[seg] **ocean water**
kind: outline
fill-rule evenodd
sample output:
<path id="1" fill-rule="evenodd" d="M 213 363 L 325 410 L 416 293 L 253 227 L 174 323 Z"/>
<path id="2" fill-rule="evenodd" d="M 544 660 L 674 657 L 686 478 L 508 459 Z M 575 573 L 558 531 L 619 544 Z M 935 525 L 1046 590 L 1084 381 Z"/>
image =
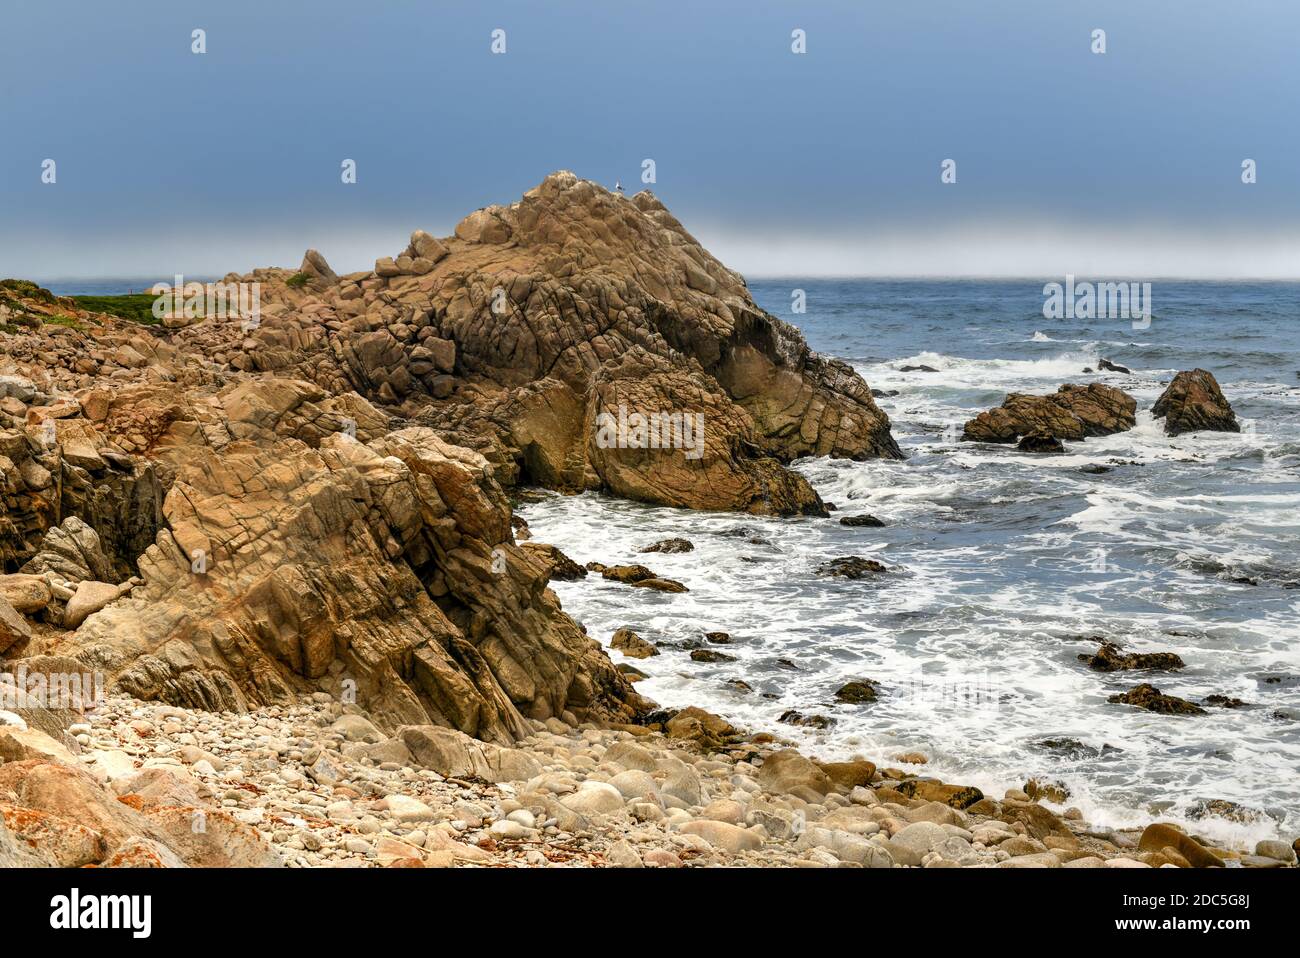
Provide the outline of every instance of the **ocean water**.
<path id="1" fill-rule="evenodd" d="M 889 765 L 900 752 L 925 752 L 928 772 L 1000 793 L 1029 779 L 1063 783 L 1091 821 L 1128 826 L 1161 815 L 1227 841 L 1296 835 L 1300 822 L 1300 284 L 1153 283 L 1151 325 L 1136 330 L 1128 319 L 1045 320 L 1043 282 L 794 280 L 751 282 L 758 303 L 801 327 L 814 349 L 849 361 L 875 389 L 898 392 L 879 400 L 908 459 L 900 462 L 799 461 L 795 466 L 837 510 L 830 519 L 771 519 L 650 507 L 597 495 L 551 496 L 521 509 L 537 539 L 555 544 L 578 561 L 639 562 L 689 585 L 687 595 L 648 594 L 598 579 L 553 584 L 566 609 L 604 643 L 623 625 L 662 645 L 660 656 L 629 662 L 649 675 L 637 688 L 666 706 L 700 705 L 754 729 L 777 730 L 832 757 L 858 754 Z M 956 441 L 962 422 L 1014 391 L 1048 392 L 1069 381 L 1119 385 L 1140 403 L 1137 429 L 1068 445 L 1066 455 L 1040 456 Z M 1214 371 L 1244 426 L 1244 433 L 1165 436 L 1148 411 L 1174 372 L 1199 366 Z M 1198 717 L 1160 716 L 1106 701 L 1142 681 L 1194 702 L 1217 692 L 1249 703 Z M 1097 648 L 1096 635 L 1134 651 L 1174 651 L 1188 666 L 1178 673 L 1096 673 L 1077 659 Z M 826 579 L 813 573 L 819 563 L 844 554 L 876 558 L 893 571 L 875 582 Z M 706 630 L 731 633 L 730 662 L 701 664 L 688 651 Z M 852 678 L 876 680 L 883 693 L 873 705 L 837 704 L 833 692 Z M 687 555 L 638 554 L 642 547 L 669 536 L 688 537 L 697 547 Z M 777 724 L 787 708 L 835 720 L 824 731 Z M 1203 814 L 1203 804 L 1217 799 L 1237 804 L 1242 821 Z M 885 520 L 885 528 L 845 528 L 837 518 L 865 512 Z M 1133 373 L 1084 374 L 1106 356 Z M 790 313 L 795 288 L 806 291 L 807 313 Z M 906 365 L 928 365 L 938 372 L 902 372 Z"/>
<path id="2" fill-rule="evenodd" d="M 879 399 L 908 458 L 900 462 L 799 461 L 795 466 L 837 510 L 830 519 L 775 519 L 659 508 L 593 495 L 550 495 L 520 508 L 538 540 L 554 543 L 578 561 L 639 562 L 689 585 L 690 593 L 662 596 L 600 580 L 553 584 L 566 609 L 604 644 L 623 625 L 662 645 L 660 656 L 630 662 L 649 676 L 637 688 L 666 706 L 700 705 L 753 729 L 776 730 L 828 756 L 860 755 L 889 765 L 900 752 L 924 751 L 930 773 L 998 794 L 1031 778 L 1065 784 L 1072 804 L 1100 824 L 1139 824 L 1159 815 L 1225 841 L 1296 836 L 1300 822 L 1300 284 L 1152 282 L 1153 314 L 1148 329 L 1121 319 L 1044 319 L 1043 281 L 913 281 L 788 279 L 751 282 L 757 302 L 801 328 L 815 350 L 850 361 L 874 388 L 898 394 Z M 1126 434 L 1069 444 L 1066 456 L 1036 456 L 956 441 L 962 422 L 1014 391 L 1047 392 L 1068 381 L 1119 385 L 1139 401 L 1139 426 Z M 1175 371 L 1199 366 L 1214 371 L 1244 426 L 1244 433 L 1165 436 L 1149 409 Z M 1217 692 L 1249 704 L 1192 718 L 1156 715 L 1105 701 L 1142 681 L 1193 701 Z M 1097 647 L 1096 635 L 1135 651 L 1174 651 L 1188 666 L 1178 673 L 1093 673 L 1076 657 Z M 892 571 L 874 582 L 825 579 L 813 572 L 822 561 L 844 555 L 872 556 Z M 730 632 L 729 663 L 697 664 L 688 652 L 706 630 Z M 46 283 L 60 294 L 125 292 L 153 282 L 138 279 Z M 837 704 L 833 692 L 853 678 L 877 681 L 882 696 L 870 705 Z M 638 549 L 672 535 L 692 540 L 692 553 L 640 555 Z M 788 708 L 835 720 L 824 731 L 777 723 Z M 1218 799 L 1241 806 L 1240 820 L 1201 816 L 1201 805 Z M 885 520 L 885 528 L 845 528 L 837 518 L 866 512 Z M 1103 356 L 1132 369 L 1132 374 L 1084 374 Z M 806 313 L 790 312 L 795 288 L 806 292 Z M 938 372 L 902 372 L 906 365 L 928 365 Z"/>

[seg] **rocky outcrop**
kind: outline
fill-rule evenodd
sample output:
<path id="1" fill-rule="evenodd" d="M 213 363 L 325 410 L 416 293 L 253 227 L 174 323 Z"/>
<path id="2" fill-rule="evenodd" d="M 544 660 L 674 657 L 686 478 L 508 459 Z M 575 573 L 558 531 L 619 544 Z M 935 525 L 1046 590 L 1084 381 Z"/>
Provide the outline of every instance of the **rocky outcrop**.
<path id="1" fill-rule="evenodd" d="M 0 429 L 0 466 L 7 491 L 0 508 L 1 654 L 33 662 L 50 654 L 108 678 L 110 688 L 142 699 L 236 712 L 266 704 L 284 705 L 323 691 L 365 709 L 381 726 L 442 725 L 492 742 L 508 743 L 524 732 L 526 718 L 627 721 L 648 707 L 593 639 L 561 611 L 546 582 L 557 564 L 515 545 L 509 505 L 488 460 L 426 426 L 411 427 L 349 390 L 336 395 L 314 382 L 257 374 L 204 356 L 196 370 L 188 337 L 200 337 L 212 321 L 200 321 L 134 351 L 151 359 L 125 373 L 68 369 L 57 351 L 38 349 L 45 331 L 0 336 L 36 338 L 9 353 L 33 359 L 0 370 L 7 429 Z M 114 320 L 102 315 L 77 332 L 85 343 L 121 339 Z M 330 278 L 316 257 L 303 264 L 310 278 L 286 289 L 309 288 Z M 290 345 L 301 356 L 311 352 L 302 342 Z"/>
<path id="2" fill-rule="evenodd" d="M 196 326 L 184 332 L 201 350 L 244 370 L 271 371 L 311 380 L 331 392 L 355 391 L 434 428 L 455 430 L 456 441 L 485 453 L 502 482 L 529 481 L 565 491 L 605 489 L 627 497 L 677 506 L 784 514 L 821 514 L 821 503 L 805 481 L 782 466 L 796 456 L 901 457 L 866 383 L 845 364 L 812 353 L 796 329 L 757 307 L 740 277 L 708 254 L 649 192 L 627 199 L 568 173 L 556 173 L 512 206 L 477 210 L 442 241 L 418 231 L 402 254 L 377 261 L 375 270 L 328 281 L 327 265 L 310 254 L 299 274 L 310 279 L 290 287 L 286 271 L 262 271 L 240 279 L 263 281 L 264 320 L 247 338 Z M 636 431 L 641 417 L 683 417 L 703 424 L 697 434 L 663 443 Z M 633 425 L 606 442 L 599 436 L 604 414 Z"/>
<path id="3" fill-rule="evenodd" d="M 1189 432 L 1202 431 L 1240 432 L 1240 427 L 1235 414 L 1212 374 L 1202 368 L 1178 373 L 1153 406 L 1153 417 L 1165 419 L 1164 431 L 1169 435 L 1178 435 Z"/>
<path id="4" fill-rule="evenodd" d="M 318 252 L 308 250 L 298 270 L 264 269 L 225 281 L 260 283 L 260 313 L 170 313 L 157 325 L 138 302 L 121 315 L 93 312 L 28 283 L 5 283 L 0 342 L 0 550 L 4 655 L 69 663 L 107 676 L 111 692 L 178 706 L 237 712 L 304 701 L 319 692 L 358 706 L 383 729 L 443 727 L 504 747 L 525 734 L 529 721 L 631 720 L 649 707 L 602 650 L 559 606 L 546 581 L 585 573 L 559 551 L 517 546 L 504 487 L 529 482 L 564 491 L 599 490 L 671 506 L 790 515 L 827 515 L 823 502 L 788 462 L 805 455 L 901 456 L 868 386 L 846 365 L 811 352 L 796 329 L 758 308 L 741 278 L 710 256 L 649 193 L 630 199 L 560 172 L 512 205 L 473 212 L 444 240 L 416 230 L 406 250 L 364 272 L 338 276 Z M 681 594 L 687 586 L 639 567 L 614 567 L 605 577 L 638 588 Z"/>
<path id="5" fill-rule="evenodd" d="M 167 527 L 138 561 L 144 584 L 89 618 L 65 643 L 74 653 L 111 673 L 114 687 L 139 697 L 195 707 L 241 710 L 322 689 L 357 703 L 384 725 L 445 725 L 490 741 L 507 743 L 522 733 L 522 717 L 545 718 L 565 713 L 623 720 L 635 714 L 639 699 L 592 641 L 564 614 L 546 587 L 548 567 L 512 543 L 509 508 L 485 461 L 474 452 L 444 443 L 429 429 L 410 427 L 365 444 L 343 432 L 329 435 L 314 448 L 299 439 L 236 440 L 217 450 L 202 445 L 189 449 L 163 506 Z"/>
<path id="6" fill-rule="evenodd" d="M 1120 389 L 1094 382 L 1086 386 L 1065 384 L 1055 393 L 1043 396 L 1015 393 L 1009 394 L 1001 406 L 979 414 L 965 424 L 962 441 L 1016 444 L 1022 438 L 1034 436 L 1033 451 L 1038 451 L 1046 438 L 1077 441 L 1096 436 L 1104 436 L 1131 429 L 1136 423 L 1136 401 Z"/>
<path id="7" fill-rule="evenodd" d="M 1168 652 L 1142 653 L 1126 653 L 1113 643 L 1104 640 L 1095 654 L 1079 654 L 1078 658 L 1095 671 L 1110 672 L 1125 670 L 1159 670 L 1166 671 L 1185 668 L 1185 664 L 1178 654 Z"/>
<path id="8" fill-rule="evenodd" d="M 1125 704 L 1156 713 L 1176 715 L 1205 715 L 1204 709 L 1183 699 L 1163 693 L 1157 688 L 1147 683 L 1143 683 L 1126 692 L 1110 696 L 1107 701 L 1116 704 Z"/>

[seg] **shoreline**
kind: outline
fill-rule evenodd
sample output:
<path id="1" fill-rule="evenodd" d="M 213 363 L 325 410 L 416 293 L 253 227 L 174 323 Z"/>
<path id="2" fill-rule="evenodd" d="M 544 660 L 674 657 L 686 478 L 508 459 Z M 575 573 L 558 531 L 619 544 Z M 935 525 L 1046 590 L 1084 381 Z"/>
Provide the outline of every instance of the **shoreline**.
<path id="1" fill-rule="evenodd" d="M 995 797 L 1023 788 L 1025 782 L 1032 780 L 1036 772 L 966 771 L 935 758 L 932 742 L 920 745 L 905 735 L 890 743 L 860 741 L 870 734 L 851 731 L 838 742 L 820 740 L 824 732 L 819 728 L 800 728 L 797 719 L 795 724 L 782 726 L 776 714 L 782 710 L 826 711 L 834 729 L 836 720 L 870 723 L 870 711 L 841 713 L 844 703 L 802 698 L 793 702 L 787 697 L 770 702 L 772 716 L 766 721 L 753 721 L 755 690 L 746 688 L 744 698 L 738 700 L 721 689 L 740 680 L 728 677 L 731 673 L 681 660 L 680 651 L 690 647 L 726 653 L 738 647 L 731 644 L 715 645 L 701 640 L 708 628 L 719 627 L 716 620 L 703 615 L 695 625 L 692 613 L 687 615 L 701 639 L 693 645 L 689 639 L 682 641 L 681 622 L 675 621 L 673 638 L 660 638 L 662 625 L 650 624 L 656 617 L 656 606 L 636 601 L 643 596 L 616 583 L 603 581 L 598 571 L 605 566 L 603 561 L 587 562 L 588 578 L 563 581 L 562 600 L 565 608 L 587 627 L 584 614 L 572 608 L 570 589 L 611 589 L 610 595 L 626 597 L 619 631 L 647 629 L 650 642 L 635 636 L 641 645 L 676 651 L 677 658 L 669 660 L 629 654 L 631 650 L 611 644 L 610 621 L 590 631 L 619 670 L 634 670 L 630 676 L 636 688 L 657 701 L 664 709 L 698 707 L 712 710 L 753 734 L 774 734 L 808 754 L 841 761 L 857 754 L 876 762 L 881 767 L 898 764 L 890 756 L 919 751 L 927 756 L 926 763 L 905 769 L 920 776 L 939 775 L 946 780 L 979 786 Z M 1157 822 L 1171 822 L 1221 847 L 1249 851 L 1258 841 L 1283 840 L 1289 844 L 1294 838 L 1283 821 L 1260 808 L 1216 796 L 1212 788 L 1182 797 L 1188 807 L 1166 813 L 1153 805 L 1159 799 L 1135 795 L 1129 800 L 1103 797 L 1078 788 L 1078 781 L 1071 781 L 1068 787 L 1050 771 L 1039 770 L 1037 774 L 1067 791 L 1065 800 L 1048 804 L 1059 814 L 1074 806 L 1081 810 L 1091 824 L 1110 830 L 1140 833 L 1145 826 Z M 551 535 L 555 516 L 540 520 L 527 509 L 541 500 L 570 500 L 549 490 L 516 489 L 524 528 L 516 530 L 521 540 L 535 543 L 539 549 L 573 550 L 573 557 L 561 550 L 561 555 L 575 567 L 590 556 L 580 543 Z M 680 576 L 694 590 L 697 584 L 658 555 L 623 554 L 628 550 L 616 547 L 613 552 L 597 553 L 601 559 L 618 563 L 644 560 L 652 564 L 657 574 Z M 682 524 L 636 537 L 648 541 L 666 536 L 698 536 L 696 543 L 707 538 L 697 526 L 692 532 L 690 520 L 697 518 L 696 513 L 686 513 Z M 740 660 L 735 674 L 751 680 L 762 659 Z M 1127 684 L 1148 681 L 1147 674 L 1140 671 L 1125 674 Z M 701 698 L 699 688 L 711 682 L 720 690 Z M 893 695 L 909 690 L 906 681 L 889 690 Z M 1007 707 L 997 704 L 997 692 L 989 692 L 994 711 Z M 968 766 L 979 758 L 964 754 L 962 761 Z M 656 682 L 673 687 L 671 692 L 655 687 Z M 697 675 L 689 671 L 696 666 L 707 670 Z M 726 706 L 734 700 L 738 706 L 734 712 Z M 1025 755 L 1025 764 L 1033 765 L 1032 755 Z M 1176 716 L 1165 720 L 1171 722 L 1186 721 Z M 1164 684 L 1157 675 L 1149 680 Z M 1109 677 L 1104 671 L 1093 678 Z M 822 715 L 809 715 L 805 718 L 820 719 Z M 675 601 L 676 596 L 665 596 L 666 601 Z M 791 520 L 771 519 L 782 524 Z M 740 521 L 745 517 L 725 516 Z M 762 653 L 770 658 L 770 649 Z M 1086 777 L 1097 772 L 1081 773 Z"/>
<path id="2" fill-rule="evenodd" d="M 490 746 L 448 729 L 423 725 L 384 734 L 354 706 L 345 707 L 319 692 L 311 702 L 239 713 L 202 712 L 112 695 L 87 721 L 71 725 L 81 753 L 74 756 L 40 733 L 0 726 L 0 820 L 53 864 L 339 867 L 1134 867 L 1287 867 L 1295 862 L 1211 846 L 1168 826 L 1114 830 L 1091 825 L 1076 808 L 1059 815 L 1040 799 L 1012 791 L 998 798 L 862 761 L 821 763 L 766 733 L 745 733 L 701 709 L 683 708 L 662 727 L 531 721 L 529 736 L 509 747 Z M 33 774 L 33 765 L 60 766 L 76 783 L 19 814 L 4 798 L 6 788 Z M 1280 857 L 1291 849 L 1276 841 L 1260 848 Z"/>

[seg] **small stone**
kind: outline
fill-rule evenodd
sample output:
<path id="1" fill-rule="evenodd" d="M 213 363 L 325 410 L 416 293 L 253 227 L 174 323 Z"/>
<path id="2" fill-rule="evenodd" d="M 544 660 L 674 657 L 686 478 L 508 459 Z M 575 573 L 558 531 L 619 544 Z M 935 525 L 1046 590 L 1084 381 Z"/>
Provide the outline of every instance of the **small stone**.
<path id="1" fill-rule="evenodd" d="M 644 866 L 641 858 L 628 842 L 624 840 L 619 840 L 612 845 L 605 854 L 606 861 L 613 867 L 624 868 L 640 868 Z"/>

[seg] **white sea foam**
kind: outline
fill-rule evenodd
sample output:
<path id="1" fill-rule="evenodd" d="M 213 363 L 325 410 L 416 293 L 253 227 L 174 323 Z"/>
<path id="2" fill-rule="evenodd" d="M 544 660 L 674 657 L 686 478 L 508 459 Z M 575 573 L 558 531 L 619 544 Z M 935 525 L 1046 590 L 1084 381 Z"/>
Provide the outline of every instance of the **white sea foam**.
<path id="1" fill-rule="evenodd" d="M 1174 371 L 1154 368 L 1088 378 L 1105 343 L 1082 349 L 1034 359 L 970 359 L 933 352 L 858 367 L 873 387 L 900 392 L 880 400 L 910 458 L 906 462 L 808 459 L 795 465 L 838 510 L 830 519 L 774 519 L 655 508 L 596 496 L 550 497 L 523 510 L 537 539 L 555 543 L 578 561 L 639 562 L 689 585 L 689 594 L 652 596 L 598 579 L 554 584 L 566 608 L 603 642 L 625 624 L 661 646 L 661 655 L 635 663 L 651 676 L 637 688 L 667 706 L 701 705 L 751 728 L 773 729 L 786 708 L 836 719 L 828 731 L 779 726 L 781 732 L 829 755 L 859 754 L 889 764 L 898 752 L 920 750 L 932 759 L 926 771 L 997 793 L 1032 776 L 1064 782 L 1090 821 L 1117 826 L 1166 818 L 1227 841 L 1291 835 L 1300 821 L 1300 800 L 1291 784 L 1300 761 L 1300 591 L 1269 586 L 1268 575 L 1285 576 L 1300 532 L 1299 440 L 1262 419 L 1251 434 L 1166 435 L 1148 409 Z M 1118 384 L 1140 401 L 1137 427 L 1122 434 L 1068 443 L 1064 456 L 1027 456 L 1012 449 L 958 442 L 960 424 L 1010 391 L 1042 392 L 1093 379 Z M 1218 692 L 1259 706 L 1186 719 L 1140 712 L 1106 698 L 1145 680 L 1190 701 Z M 1118 640 L 1134 650 L 1172 650 L 1188 663 L 1184 672 L 1157 676 L 1093 673 L 1076 658 L 1095 649 L 1094 633 Z M 878 582 L 828 580 L 813 573 L 818 564 L 838 555 L 872 555 L 894 570 Z M 712 630 L 731 632 L 733 662 L 703 666 L 674 646 Z M 1262 397 L 1300 407 L 1300 391 L 1266 383 L 1231 383 L 1231 396 L 1239 408 Z M 880 682 L 885 694 L 870 707 L 838 705 L 832 693 L 846 680 L 866 677 Z M 1208 798 L 1232 801 L 1265 814 L 1249 824 L 1189 816 Z M 689 538 L 697 549 L 682 555 L 642 555 L 636 550 L 669 535 Z M 844 528 L 835 518 L 869 512 L 888 522 L 885 528 Z M 1086 754 L 1074 759 L 1035 743 L 1076 740 Z M 737 677 L 754 687 L 747 695 L 726 684 Z M 904 365 L 928 365 L 939 372 L 899 372 Z"/>

